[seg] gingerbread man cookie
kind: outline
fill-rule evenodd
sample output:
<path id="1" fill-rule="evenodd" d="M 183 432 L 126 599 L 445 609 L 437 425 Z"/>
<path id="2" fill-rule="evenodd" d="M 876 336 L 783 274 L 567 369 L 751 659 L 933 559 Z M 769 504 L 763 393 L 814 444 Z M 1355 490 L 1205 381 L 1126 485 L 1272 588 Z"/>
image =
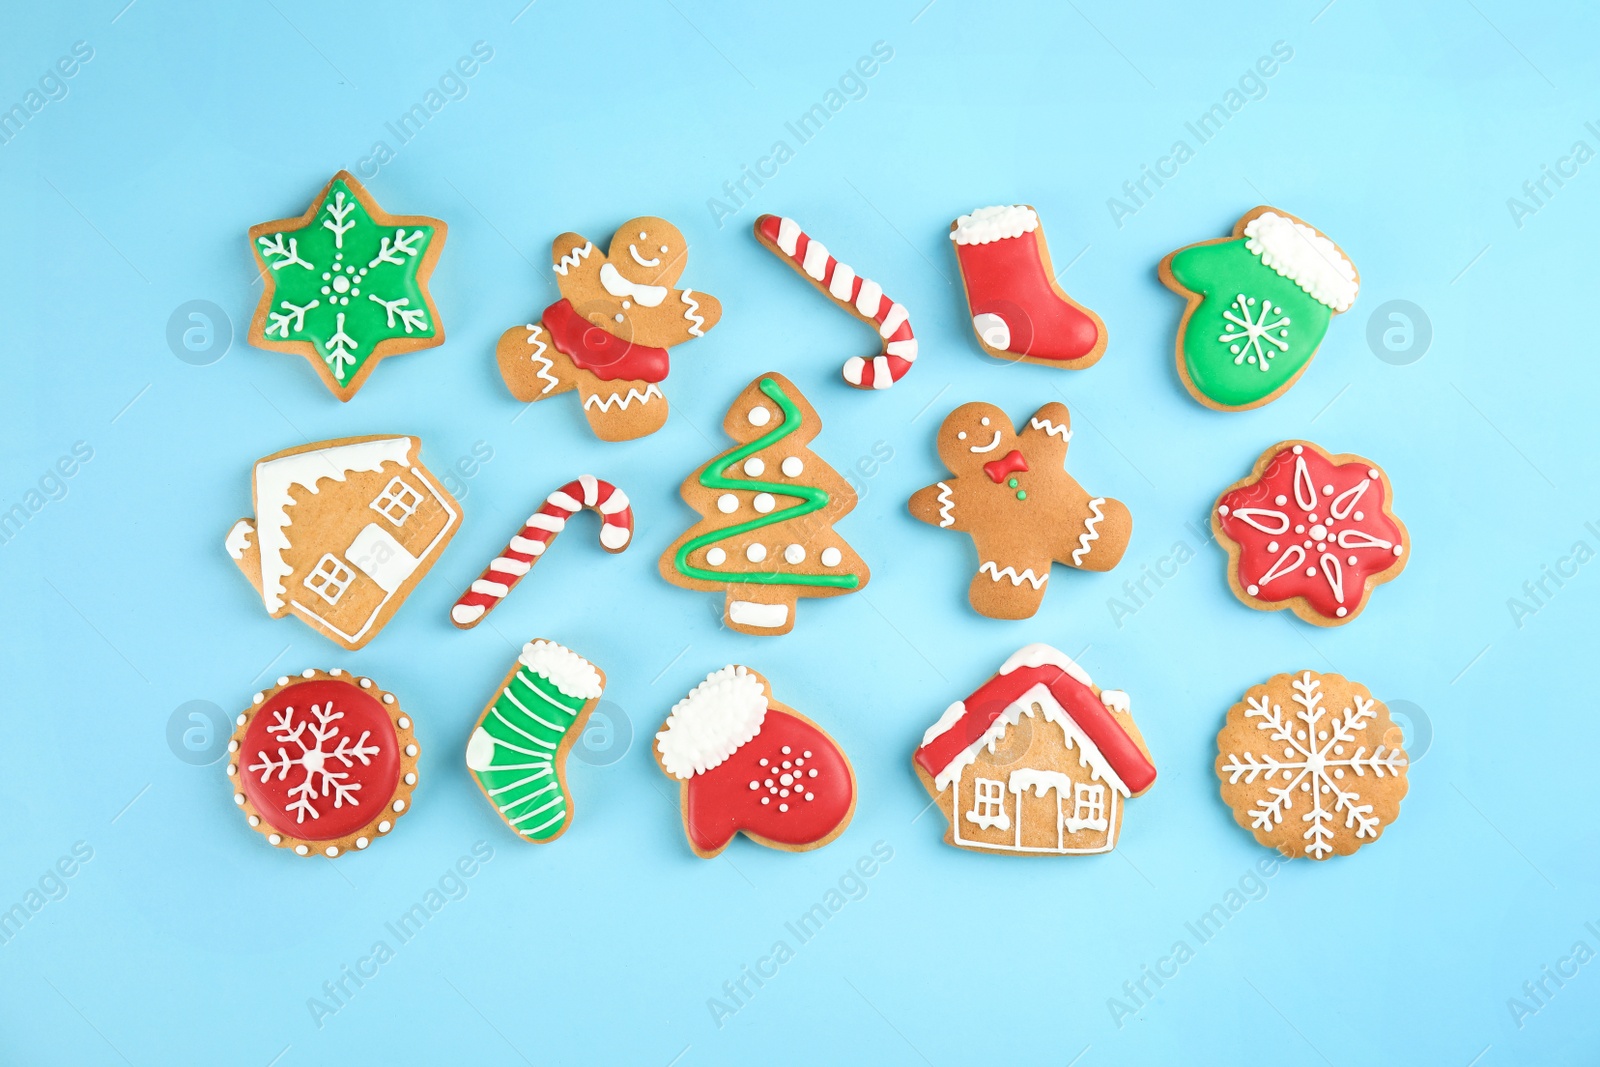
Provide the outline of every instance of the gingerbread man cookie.
<path id="1" fill-rule="evenodd" d="M 561 298 L 542 312 L 540 320 L 506 330 L 497 346 L 497 361 L 509 388 L 520 401 L 536 401 L 576 389 L 593 432 L 604 441 L 631 440 L 659 430 L 667 418 L 668 405 L 659 385 L 669 373 L 668 349 L 703 334 L 720 321 L 721 303 L 703 292 L 674 288 L 686 264 L 688 245 L 681 231 L 664 219 L 648 216 L 632 219 L 619 228 L 604 255 L 584 236 L 569 231 L 554 239 L 551 257 Z"/>
<path id="2" fill-rule="evenodd" d="M 1132 521 L 1127 507 L 1118 500 L 1090 495 L 1063 469 L 1071 435 L 1069 409 L 1057 401 L 1040 408 L 1020 432 L 1014 432 L 1010 418 L 998 407 L 984 403 L 968 403 L 951 412 L 940 428 L 936 448 L 953 476 L 915 492 L 909 503 L 911 514 L 922 521 L 971 535 L 980 561 L 969 590 L 970 603 L 980 614 L 1004 620 L 1033 617 L 1042 601 L 1052 561 L 1085 570 L 1108 571 L 1119 562 L 1130 540 Z"/>

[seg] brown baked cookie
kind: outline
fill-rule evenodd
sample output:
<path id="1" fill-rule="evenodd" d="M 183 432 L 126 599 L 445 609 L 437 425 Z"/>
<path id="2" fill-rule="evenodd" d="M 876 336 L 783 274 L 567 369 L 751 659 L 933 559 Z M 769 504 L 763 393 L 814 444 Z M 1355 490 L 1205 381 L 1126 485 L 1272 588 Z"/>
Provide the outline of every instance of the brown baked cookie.
<path id="1" fill-rule="evenodd" d="M 616 231 L 607 254 L 598 251 L 592 241 L 574 232 L 563 233 L 553 241 L 551 258 L 561 299 L 544 310 L 538 320 L 506 330 L 497 346 L 497 361 L 509 388 L 520 401 L 535 401 L 576 389 L 591 428 L 603 441 L 631 440 L 651 433 L 663 426 L 669 408 L 659 385 L 669 372 L 668 348 L 702 335 L 720 321 L 721 306 L 714 296 L 675 286 L 687 263 L 688 243 L 680 231 L 664 219 L 648 216 L 631 219 Z"/>
<path id="2" fill-rule="evenodd" d="M 1031 618 L 1041 605 L 1052 562 L 1090 571 L 1108 571 L 1120 561 L 1131 535 L 1132 519 L 1127 507 L 1118 500 L 1090 495 L 1063 469 L 1071 435 L 1069 409 L 1055 401 L 1039 409 L 1020 432 L 1013 431 L 1010 419 L 999 407 L 984 403 L 966 403 L 947 416 L 938 433 L 937 449 L 953 476 L 917 491 L 910 500 L 910 513 L 921 521 L 971 535 L 980 561 L 969 590 L 969 600 L 977 612 L 995 619 Z"/>
<path id="3" fill-rule="evenodd" d="M 1401 728 L 1393 723 L 1387 710 L 1366 688 L 1339 675 L 1304 671 L 1276 676 L 1250 689 L 1228 712 L 1218 738 L 1217 770 L 1223 800 L 1230 806 L 1239 825 L 1252 831 L 1257 841 L 1291 858 L 1306 856 L 1317 860 L 1353 853 L 1364 844 L 1376 840 L 1396 817 L 1407 790 L 1407 761 Z"/>

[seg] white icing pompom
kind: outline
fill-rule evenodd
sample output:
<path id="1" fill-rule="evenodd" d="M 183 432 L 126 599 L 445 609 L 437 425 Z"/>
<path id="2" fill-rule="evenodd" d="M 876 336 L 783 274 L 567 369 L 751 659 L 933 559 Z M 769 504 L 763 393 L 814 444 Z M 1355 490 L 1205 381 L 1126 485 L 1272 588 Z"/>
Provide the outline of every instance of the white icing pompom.
<path id="1" fill-rule="evenodd" d="M 764 687 L 744 666 L 729 665 L 711 674 L 672 708 L 663 730 L 656 735 L 663 767 L 682 780 L 714 768 L 759 732 L 768 703 Z"/>

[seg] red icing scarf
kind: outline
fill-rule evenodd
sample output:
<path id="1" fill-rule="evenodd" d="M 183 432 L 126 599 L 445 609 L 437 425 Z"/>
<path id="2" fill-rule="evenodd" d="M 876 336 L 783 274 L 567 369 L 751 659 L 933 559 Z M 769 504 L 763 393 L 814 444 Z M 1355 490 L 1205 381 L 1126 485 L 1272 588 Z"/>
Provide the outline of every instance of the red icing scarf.
<path id="1" fill-rule="evenodd" d="M 581 318 L 567 299 L 560 299 L 542 312 L 542 323 L 550 332 L 553 345 L 578 367 L 605 381 L 629 380 L 659 383 L 669 374 L 668 350 L 638 345 L 620 338 Z"/>

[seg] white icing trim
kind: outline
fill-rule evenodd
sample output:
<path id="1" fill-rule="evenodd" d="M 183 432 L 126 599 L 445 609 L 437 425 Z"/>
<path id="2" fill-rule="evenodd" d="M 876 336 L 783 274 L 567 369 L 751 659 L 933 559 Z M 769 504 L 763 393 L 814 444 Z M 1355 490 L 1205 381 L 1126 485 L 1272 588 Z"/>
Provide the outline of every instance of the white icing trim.
<path id="1" fill-rule="evenodd" d="M 769 703 L 763 685 L 746 667 L 729 665 L 709 675 L 672 708 L 662 730 L 655 735 L 663 766 L 678 779 L 686 779 L 719 766 L 726 758 L 759 733 Z"/>
<path id="2" fill-rule="evenodd" d="M 565 277 L 571 268 L 578 265 L 594 251 L 593 242 L 586 241 L 581 247 L 575 247 L 568 253 L 560 257 L 559 262 L 553 265 L 553 271 Z"/>
<path id="3" fill-rule="evenodd" d="M 924 747 L 946 732 L 957 723 L 966 712 L 964 701 L 956 701 L 947 708 L 936 722 L 926 730 L 920 747 Z"/>
<path id="4" fill-rule="evenodd" d="M 1090 544 L 1099 538 L 1097 527 L 1104 518 L 1104 513 L 1100 505 L 1105 504 L 1105 498 L 1094 498 L 1090 500 L 1091 515 L 1085 519 L 1084 532 L 1079 535 L 1079 547 L 1072 552 L 1072 562 L 1074 566 L 1081 566 L 1083 557 L 1090 551 Z"/>
<path id="5" fill-rule="evenodd" d="M 738 600 L 728 603 L 728 616 L 730 621 L 743 625 L 774 629 L 782 627 L 788 620 L 788 606 L 781 604 L 774 605 Z"/>
<path id="6" fill-rule="evenodd" d="M 940 491 L 937 496 L 939 507 L 940 520 L 939 524 L 942 529 L 954 525 L 955 519 L 953 515 L 954 500 L 951 487 L 946 483 L 942 481 L 936 483 Z"/>
<path id="7" fill-rule="evenodd" d="M 1040 429 L 1045 431 L 1047 435 L 1060 437 L 1065 442 L 1070 442 L 1072 434 L 1067 427 L 1042 418 L 1030 418 L 1030 426 L 1035 429 Z"/>
<path id="8" fill-rule="evenodd" d="M 1072 659 L 1054 647 L 1041 643 L 1035 643 L 1023 647 L 1006 660 L 996 674 L 1005 675 L 1022 668 L 1036 668 L 1048 665 L 1058 667 L 1085 686 L 1093 686 L 1089 674 Z"/>
<path id="9" fill-rule="evenodd" d="M 1003 579 L 1009 580 L 1014 587 L 1019 587 L 1025 580 L 1036 590 L 1040 589 L 1048 579 L 1048 573 L 1039 576 L 1030 568 L 1026 568 L 1019 573 L 1012 565 L 1000 569 L 995 561 L 984 561 L 979 568 L 979 574 L 989 574 L 992 581 L 997 583 Z"/>
<path id="10" fill-rule="evenodd" d="M 1038 229 L 1038 218 L 1034 211 L 1024 205 L 994 206 L 977 209 L 969 214 L 960 216 L 956 221 L 956 226 L 950 233 L 950 239 L 959 245 L 977 245 L 1020 236 Z"/>
<path id="11" fill-rule="evenodd" d="M 1128 694 L 1121 690 L 1103 690 L 1100 694 L 1101 701 L 1107 708 L 1115 712 L 1128 712 L 1131 706 Z"/>
<path id="12" fill-rule="evenodd" d="M 275 616 L 284 609 L 284 581 L 292 570 L 282 557 L 289 545 L 287 508 L 295 502 L 290 493 L 297 487 L 316 495 L 319 481 L 327 479 L 343 482 L 349 474 L 379 471 L 387 462 L 411 466 L 412 438 L 402 437 L 356 442 L 302 452 L 258 463 L 254 471 L 254 489 L 257 512 L 256 520 L 261 568 L 261 592 L 266 609 Z"/>
<path id="13" fill-rule="evenodd" d="M 1355 269 L 1334 243 L 1311 227 L 1267 210 L 1247 223 L 1244 231 L 1247 250 L 1261 258 L 1262 263 L 1293 282 L 1316 300 L 1338 312 L 1347 310 L 1357 296 L 1358 284 Z"/>
<path id="14" fill-rule="evenodd" d="M 561 645 L 545 640 L 538 640 L 525 644 L 518 658 L 521 663 L 553 683 L 563 693 L 571 697 L 587 700 L 599 698 L 603 693 L 604 685 L 599 673 L 587 660 Z"/>
<path id="15" fill-rule="evenodd" d="M 648 403 L 652 397 L 664 399 L 663 394 L 654 383 L 648 385 L 643 392 L 631 387 L 627 390 L 626 395 L 620 392 L 614 393 L 602 399 L 598 393 L 592 394 L 586 398 L 583 405 L 586 410 L 596 408 L 602 412 L 608 411 L 614 406 L 619 410 L 625 410 L 636 401 Z"/>
<path id="16" fill-rule="evenodd" d="M 1039 683 L 1029 688 L 1007 707 L 973 743 L 954 757 L 935 777 L 935 787 L 941 791 L 949 787 L 986 747 L 992 752 L 1006 731 L 1018 723 L 1023 715 L 1034 715 L 1036 705 L 1048 721 L 1054 722 L 1062 729 L 1067 749 L 1078 748 L 1081 765 L 1090 767 L 1095 777 L 1109 784 L 1125 798 L 1132 794 L 1094 743 L 1058 702 L 1045 684 Z"/>
<path id="17" fill-rule="evenodd" d="M 250 537 L 254 529 L 253 523 L 246 519 L 240 519 L 230 530 L 225 539 L 225 547 L 231 558 L 239 561 L 250 546 Z"/>

